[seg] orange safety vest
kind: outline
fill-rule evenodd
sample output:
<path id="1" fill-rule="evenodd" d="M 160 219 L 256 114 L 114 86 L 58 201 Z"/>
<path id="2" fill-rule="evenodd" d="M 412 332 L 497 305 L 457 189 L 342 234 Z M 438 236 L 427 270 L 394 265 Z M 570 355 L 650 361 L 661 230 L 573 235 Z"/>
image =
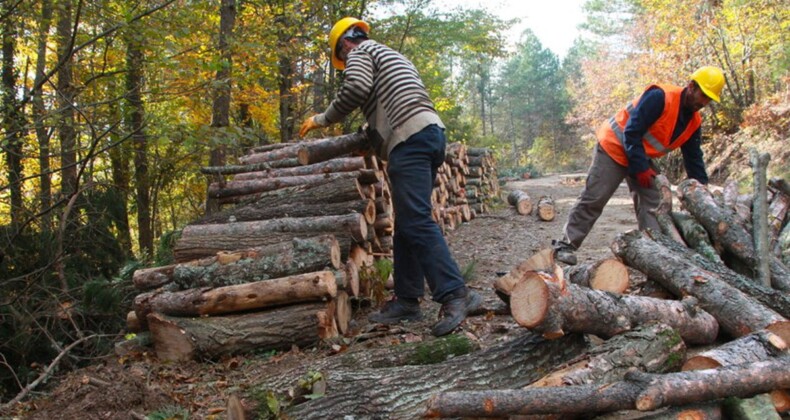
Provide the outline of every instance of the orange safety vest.
<path id="1" fill-rule="evenodd" d="M 670 151 L 678 148 L 690 139 L 692 135 L 701 125 L 701 118 L 699 111 L 695 113 L 683 132 L 673 142 L 672 138 L 681 106 L 681 93 L 684 88 L 670 85 L 650 85 L 645 91 L 655 87 L 662 89 L 665 94 L 665 104 L 661 115 L 649 128 L 643 137 L 643 145 L 648 158 L 657 158 L 665 155 Z M 629 113 L 639 102 L 639 97 L 599 127 L 596 134 L 600 145 L 609 156 L 619 164 L 628 167 L 628 159 L 624 148 L 625 142 L 624 129 L 630 117 Z"/>

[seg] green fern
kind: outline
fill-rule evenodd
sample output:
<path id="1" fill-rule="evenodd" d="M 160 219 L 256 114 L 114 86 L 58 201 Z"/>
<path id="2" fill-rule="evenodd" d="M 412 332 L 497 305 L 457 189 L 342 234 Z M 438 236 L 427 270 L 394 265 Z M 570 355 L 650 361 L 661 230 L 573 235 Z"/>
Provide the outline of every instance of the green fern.
<path id="1" fill-rule="evenodd" d="M 146 416 L 146 420 L 189 420 L 189 411 L 182 407 L 175 405 L 170 406 L 166 406 Z"/>

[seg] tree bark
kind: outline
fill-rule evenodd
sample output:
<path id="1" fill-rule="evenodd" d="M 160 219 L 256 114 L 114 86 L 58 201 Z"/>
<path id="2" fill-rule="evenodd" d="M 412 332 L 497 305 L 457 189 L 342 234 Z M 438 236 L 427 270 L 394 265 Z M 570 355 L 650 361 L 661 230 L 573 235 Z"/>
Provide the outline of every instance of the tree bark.
<path id="1" fill-rule="evenodd" d="M 239 158 L 239 162 L 244 165 L 248 165 L 264 163 L 269 163 L 277 161 L 288 160 L 294 159 L 292 161 L 298 164 L 298 160 L 296 160 L 298 151 L 301 146 L 301 143 L 292 143 L 291 145 L 284 147 L 259 153 L 253 153 Z"/>
<path id="2" fill-rule="evenodd" d="M 285 350 L 295 345 L 303 347 L 313 345 L 319 341 L 319 312 L 325 318 L 328 306 L 325 302 L 300 305 L 293 305 L 262 312 L 255 312 L 247 314 L 213 317 L 189 318 L 172 317 L 156 313 L 149 314 L 147 319 L 157 357 L 163 361 L 186 361 L 196 359 L 216 359 L 224 355 L 236 354 L 250 351 Z"/>
<path id="3" fill-rule="evenodd" d="M 790 362 L 776 361 L 767 361 L 753 364 L 724 367 L 713 370 L 683 372 L 658 375 L 633 372 L 625 376 L 626 380 L 603 386 L 598 384 L 561 387 L 541 387 L 518 390 L 509 389 L 486 391 L 444 392 L 434 396 L 429 402 L 426 417 L 500 417 L 516 414 L 589 413 L 622 410 L 636 407 L 639 411 L 649 411 L 665 406 L 678 406 L 732 396 L 750 396 L 790 384 Z"/>
<path id="4" fill-rule="evenodd" d="M 133 274 L 133 283 L 138 290 L 148 290 L 160 287 L 171 282 L 174 268 L 175 268 L 176 264 L 172 264 L 164 266 L 154 267 L 136 270 Z"/>
<path id="5" fill-rule="evenodd" d="M 514 207 L 517 213 L 521 215 L 527 215 L 531 214 L 533 205 L 529 196 L 527 193 L 521 190 L 514 190 L 509 193 L 507 197 L 507 201 L 510 205 Z"/>
<path id="6" fill-rule="evenodd" d="M 10 195 L 10 218 L 11 226 L 18 228 L 22 225 L 24 212 L 23 187 L 23 150 L 26 122 L 18 100 L 17 73 L 15 68 L 16 46 L 17 39 L 20 35 L 23 19 L 17 5 L 5 0 L 0 7 L 0 12 L 3 16 L 2 23 L 2 69 L 0 79 L 2 79 L 2 107 L 2 137 L 0 137 L 0 145 L 6 155 L 5 160 L 7 167 L 7 184 L 3 189 L 8 188 Z"/>
<path id="7" fill-rule="evenodd" d="M 359 183 L 356 179 L 342 178 L 340 179 L 327 179 L 314 184 L 307 184 L 284 188 L 253 195 L 248 197 L 249 199 L 233 208 L 197 220 L 189 224 L 210 224 L 229 221 L 233 215 L 237 213 L 255 212 L 265 209 L 289 205 L 295 207 L 355 201 L 366 198 Z M 237 196 L 233 201 L 242 201 Z"/>
<path id="8" fill-rule="evenodd" d="M 368 235 L 368 228 L 363 216 L 358 213 L 338 216 L 326 216 L 306 218 L 285 218 L 262 221 L 229 223 L 230 224 L 191 225 L 185 227 L 174 248 L 174 254 L 176 262 L 182 262 L 209 256 L 221 251 L 229 251 L 273 244 L 301 236 L 312 236 L 324 234 L 334 234 L 341 244 L 341 251 L 348 246 L 349 241 L 364 242 Z"/>
<path id="9" fill-rule="evenodd" d="M 369 199 L 359 199 L 354 201 L 334 203 L 312 204 L 299 204 L 287 203 L 276 206 L 263 206 L 255 204 L 237 207 L 215 214 L 206 216 L 192 223 L 194 225 L 215 224 L 254 221 L 260 221 L 288 217 L 299 218 L 303 217 L 334 216 L 356 213 L 363 215 L 367 223 L 371 224 L 375 222 L 376 214 L 374 201 Z"/>
<path id="10" fill-rule="evenodd" d="M 671 184 L 665 175 L 659 174 L 654 178 L 655 186 L 658 190 L 661 198 L 658 206 L 654 211 L 656 218 L 663 233 L 678 242 L 685 245 L 684 240 L 674 223 L 671 216 L 673 209 L 673 205 Z"/>
<path id="11" fill-rule="evenodd" d="M 340 173 L 307 175 L 288 177 L 271 178 L 240 181 L 229 181 L 223 184 L 215 183 L 211 184 L 208 194 L 213 198 L 219 199 L 237 196 L 245 196 L 257 193 L 266 192 L 288 187 L 307 184 L 315 184 L 327 179 L 354 178 L 359 178 L 361 172 L 357 171 Z"/>
<path id="12" fill-rule="evenodd" d="M 591 349 L 587 354 L 554 372 L 529 385 L 529 387 L 564 386 L 594 384 L 604 384 L 622 380 L 628 371 L 635 368 L 649 373 L 663 373 L 677 371 L 686 355 L 686 346 L 677 331 L 662 323 L 650 323 L 618 335 Z"/>
<path id="13" fill-rule="evenodd" d="M 589 288 L 618 294 L 622 294 L 629 288 L 629 274 L 626 266 L 618 260 L 610 258 L 591 263 L 578 265 L 569 267 L 564 270 L 565 278 L 572 283 Z"/>
<path id="14" fill-rule="evenodd" d="M 614 295 L 606 292 L 584 288 L 573 284 L 561 284 L 552 279 L 534 272 L 526 274 L 513 290 L 510 300 L 512 314 L 517 323 L 550 339 L 558 337 L 570 332 L 584 332 L 608 338 L 652 321 L 662 322 L 674 328 L 687 343 L 706 344 L 714 341 L 718 332 L 718 323 L 709 313 L 694 308 L 695 302 L 680 302 L 646 297 L 623 295 Z"/>
<path id="15" fill-rule="evenodd" d="M 328 160 L 355 152 L 364 152 L 368 148 L 369 144 L 365 131 L 341 136 L 328 138 L 317 141 L 301 143 L 298 152 L 298 160 L 300 164 L 307 165 Z"/>
<path id="16" fill-rule="evenodd" d="M 716 263 L 689 249 L 673 242 L 662 236 L 657 236 L 653 239 L 660 245 L 666 247 L 666 252 L 670 252 L 701 268 L 710 272 L 726 283 L 753 298 L 784 317 L 790 319 L 790 294 L 768 287 L 763 286 L 755 281 L 735 272 L 723 264 Z"/>
<path id="17" fill-rule="evenodd" d="M 263 309 L 275 306 L 319 301 L 337 296 L 337 288 L 334 275 L 328 270 L 280 278 L 215 288 L 198 288 L 175 292 L 159 291 L 144 293 L 136 296 L 134 304 L 138 320 L 146 320 L 147 315 L 154 312 L 174 316 L 195 316 L 216 315 Z"/>
<path id="18" fill-rule="evenodd" d="M 52 203 L 52 180 L 50 160 L 50 137 L 45 122 L 47 112 L 43 97 L 43 86 L 45 77 L 47 44 L 53 13 L 52 0 L 41 0 L 41 18 L 38 33 L 36 69 L 33 86 L 31 104 L 36 136 L 39 147 L 39 159 L 40 183 L 39 187 L 40 195 L 40 202 L 39 211 L 41 215 L 41 230 L 48 233 L 51 229 L 51 216 L 50 207 Z M 128 237 L 128 226 L 126 233 Z"/>
<path id="19" fill-rule="evenodd" d="M 687 212 L 673 212 L 672 217 L 675 224 L 681 233 L 685 242 L 693 249 L 712 262 L 724 265 L 724 263 L 710 241 L 707 231 Z"/>
<path id="20" fill-rule="evenodd" d="M 451 358 L 441 363 L 429 365 L 386 368 L 360 368 L 356 366 L 345 368 L 327 368 L 324 374 L 327 381 L 327 394 L 322 398 L 314 399 L 288 409 L 286 414 L 293 418 L 310 419 L 342 418 L 346 415 L 400 419 L 417 418 L 424 414 L 425 404 L 431 392 L 441 392 L 456 389 L 487 389 L 494 385 L 504 387 L 520 387 L 532 382 L 540 376 L 540 370 L 563 363 L 588 349 L 582 335 L 572 335 L 553 341 L 545 341 L 530 333 L 526 332 L 516 338 L 481 351 Z M 296 371 L 270 378 L 257 386 L 277 392 L 287 390 L 300 374 Z M 308 366 L 298 370 L 303 372 L 313 370 Z"/>
<path id="21" fill-rule="evenodd" d="M 732 213 L 716 204 L 711 195 L 704 186 L 695 180 L 689 179 L 679 184 L 679 189 L 684 206 L 705 228 L 711 236 L 717 240 L 730 252 L 749 267 L 755 268 L 758 263 L 751 235 L 741 225 L 734 222 Z M 771 266 L 773 288 L 781 290 L 790 290 L 790 271 L 779 261 L 772 257 Z"/>
<path id="22" fill-rule="evenodd" d="M 634 230 L 618 236 L 612 246 L 613 253 L 628 265 L 643 272 L 677 296 L 693 296 L 698 299 L 703 310 L 710 312 L 718 321 L 723 331 L 735 337 L 739 337 L 766 328 L 788 340 L 790 337 L 783 336 L 780 330 L 787 328 L 788 321 L 783 317 L 722 280 L 712 272 L 700 268 L 687 259 L 670 252 L 667 248 L 648 238 L 645 233 Z"/>
<path id="23" fill-rule="evenodd" d="M 234 176 L 234 180 L 239 181 L 266 178 L 271 178 L 333 173 L 356 171 L 366 169 L 365 158 L 361 157 L 350 157 L 333 159 L 310 165 L 285 168 L 260 170 L 243 173 Z"/>
<path id="24" fill-rule="evenodd" d="M 767 167 L 770 160 L 770 155 L 766 153 L 759 153 L 755 148 L 750 149 L 750 162 L 753 169 L 754 191 L 752 210 L 753 241 L 756 261 L 756 280 L 769 287 L 771 286 L 771 269 L 770 262 L 773 258 L 770 248 L 770 240 L 768 222 L 767 182 L 766 175 Z"/>

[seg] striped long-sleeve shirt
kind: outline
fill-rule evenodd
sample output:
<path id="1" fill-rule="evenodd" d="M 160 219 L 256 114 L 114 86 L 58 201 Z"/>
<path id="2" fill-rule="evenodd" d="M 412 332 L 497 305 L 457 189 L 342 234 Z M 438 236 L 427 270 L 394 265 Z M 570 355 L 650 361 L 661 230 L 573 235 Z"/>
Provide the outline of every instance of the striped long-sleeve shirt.
<path id="1" fill-rule="evenodd" d="M 320 125 L 324 126 L 339 122 L 357 108 L 361 108 L 368 123 L 368 134 L 378 154 L 385 160 L 393 148 L 430 124 L 434 124 L 444 127 L 416 69 L 410 61 L 398 52 L 384 45 L 371 40 L 366 40 L 351 50 L 346 60 L 345 78 L 335 98 L 325 112 L 316 117 L 316 122 Z"/>

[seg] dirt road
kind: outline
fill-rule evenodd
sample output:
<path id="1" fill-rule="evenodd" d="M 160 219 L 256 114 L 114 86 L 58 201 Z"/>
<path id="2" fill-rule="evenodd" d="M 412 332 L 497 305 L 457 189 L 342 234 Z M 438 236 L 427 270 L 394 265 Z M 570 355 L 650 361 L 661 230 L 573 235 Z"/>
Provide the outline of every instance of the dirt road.
<path id="1" fill-rule="evenodd" d="M 554 199 L 559 213 L 553 222 L 540 221 L 534 214 L 528 216 L 518 215 L 511 206 L 504 204 L 449 233 L 448 241 L 456 259 L 462 268 L 474 263 L 476 276 L 472 284 L 481 287 L 490 283 L 498 271 L 507 271 L 539 250 L 550 245 L 552 239 L 560 238 L 569 212 L 583 187 L 583 183 L 565 184 L 561 181 L 569 175 L 553 175 L 544 177 L 507 183 L 503 188 L 503 197 L 512 189 L 526 190 L 535 204 L 540 196 L 549 195 Z M 579 262 L 598 260 L 612 255 L 609 247 L 616 234 L 637 228 L 632 202 L 624 182 L 605 208 L 601 217 L 577 254 Z M 571 174 L 582 177 L 586 174 Z"/>

